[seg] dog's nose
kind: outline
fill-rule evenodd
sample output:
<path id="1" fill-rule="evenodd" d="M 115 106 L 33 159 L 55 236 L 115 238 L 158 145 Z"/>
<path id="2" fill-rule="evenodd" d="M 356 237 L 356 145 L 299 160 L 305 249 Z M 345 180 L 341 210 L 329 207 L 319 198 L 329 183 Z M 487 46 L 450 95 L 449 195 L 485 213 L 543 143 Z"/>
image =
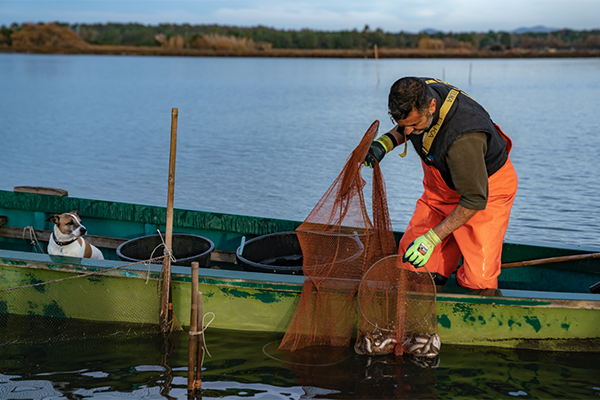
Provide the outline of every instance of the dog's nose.
<path id="1" fill-rule="evenodd" d="M 81 227 L 80 229 L 81 235 L 85 235 L 87 231 L 85 227 Z"/>

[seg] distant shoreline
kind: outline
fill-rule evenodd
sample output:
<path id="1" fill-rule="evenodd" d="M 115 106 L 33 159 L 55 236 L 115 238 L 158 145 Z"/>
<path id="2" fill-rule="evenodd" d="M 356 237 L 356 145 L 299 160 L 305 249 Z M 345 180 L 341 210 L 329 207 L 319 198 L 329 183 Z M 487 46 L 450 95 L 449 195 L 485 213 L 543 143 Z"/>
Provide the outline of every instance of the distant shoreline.
<path id="1" fill-rule="evenodd" d="M 41 47 L 15 48 L 8 46 L 0 46 L 0 53 L 56 54 L 87 55 L 122 55 L 155 56 L 215 57 L 253 57 L 274 58 L 278 57 L 295 58 L 376 58 L 374 49 L 363 50 L 294 49 L 244 50 L 226 50 L 192 49 L 164 47 L 113 46 L 101 45 L 88 45 L 84 47 L 65 47 L 61 48 Z M 600 50 L 534 50 L 514 49 L 497 51 L 483 50 L 450 49 L 436 50 L 410 49 L 385 49 L 378 49 L 377 57 L 382 59 L 389 58 L 469 58 L 473 59 L 482 58 L 587 58 L 600 57 Z"/>

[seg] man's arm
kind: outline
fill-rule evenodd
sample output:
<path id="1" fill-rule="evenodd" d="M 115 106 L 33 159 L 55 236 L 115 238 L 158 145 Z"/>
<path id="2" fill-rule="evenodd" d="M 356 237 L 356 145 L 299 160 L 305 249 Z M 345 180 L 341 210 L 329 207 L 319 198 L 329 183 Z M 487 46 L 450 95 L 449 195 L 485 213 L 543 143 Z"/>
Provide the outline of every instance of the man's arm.
<path id="1" fill-rule="evenodd" d="M 471 209 L 466 208 L 458 204 L 457 207 L 439 224 L 433 228 L 433 230 L 439 238 L 441 240 L 443 240 L 450 235 L 450 234 L 463 225 L 473 217 L 479 210 Z"/>
<path id="2" fill-rule="evenodd" d="M 405 139 L 402 128 L 398 129 L 400 125 L 396 125 L 396 126 L 386 133 L 391 135 L 396 139 L 396 143 L 399 145 L 404 143 Z"/>
<path id="3" fill-rule="evenodd" d="M 449 167 L 456 190 L 461 197 L 457 206 L 442 222 L 410 244 L 405 253 L 404 260 L 408 261 L 416 267 L 421 267 L 428 261 L 434 248 L 446 238 L 472 218 L 478 211 L 486 208 L 488 192 L 488 180 L 484 157 L 487 148 L 486 137 L 485 133 L 474 132 L 463 136 L 456 141 L 450 148 L 446 159 Z"/>
<path id="4" fill-rule="evenodd" d="M 457 192 L 461 195 L 458 206 L 439 224 L 433 229 L 441 241 L 464 224 L 480 210 L 486 208 L 488 192 L 488 177 L 484 159 L 487 148 L 487 137 L 485 133 L 475 132 L 460 137 L 450 148 L 446 157 Z"/>

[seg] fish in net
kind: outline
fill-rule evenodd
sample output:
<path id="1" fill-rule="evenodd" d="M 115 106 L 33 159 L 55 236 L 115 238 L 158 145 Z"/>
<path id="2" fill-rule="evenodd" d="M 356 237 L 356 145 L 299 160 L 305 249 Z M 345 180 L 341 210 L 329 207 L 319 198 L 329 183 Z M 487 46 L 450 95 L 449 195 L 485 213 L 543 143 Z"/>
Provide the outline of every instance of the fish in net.
<path id="1" fill-rule="evenodd" d="M 402 255 L 393 255 L 384 258 L 375 263 L 364 275 L 359 286 L 358 295 L 358 331 L 354 349 L 358 354 L 373 355 L 395 354 L 396 355 L 409 354 L 420 357 L 437 357 L 441 346 L 437 328 L 436 297 L 436 288 L 432 277 L 426 267 L 417 269 L 402 261 Z"/>

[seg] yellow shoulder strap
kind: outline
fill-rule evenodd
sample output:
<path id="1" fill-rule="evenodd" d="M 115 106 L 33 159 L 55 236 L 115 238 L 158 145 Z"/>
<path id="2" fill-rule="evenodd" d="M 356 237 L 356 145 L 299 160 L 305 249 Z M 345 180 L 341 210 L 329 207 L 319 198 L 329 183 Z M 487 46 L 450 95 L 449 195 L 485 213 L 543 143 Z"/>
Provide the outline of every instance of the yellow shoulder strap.
<path id="1" fill-rule="evenodd" d="M 440 109 L 439 117 L 437 122 L 427 133 L 423 140 L 422 149 L 423 153 L 427 155 L 432 144 L 448 112 L 452 106 L 456 98 L 461 91 L 455 88 L 450 91 Z"/>

